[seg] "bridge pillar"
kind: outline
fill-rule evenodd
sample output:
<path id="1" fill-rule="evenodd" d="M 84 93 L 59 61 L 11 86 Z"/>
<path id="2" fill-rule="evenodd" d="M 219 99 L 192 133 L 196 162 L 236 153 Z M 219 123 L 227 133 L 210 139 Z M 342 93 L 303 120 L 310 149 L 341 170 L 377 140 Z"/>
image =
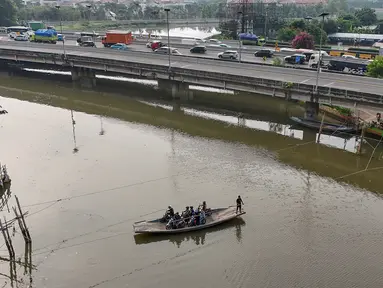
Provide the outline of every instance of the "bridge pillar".
<path id="1" fill-rule="evenodd" d="M 171 95 L 172 99 L 190 100 L 193 99 L 193 91 L 189 91 L 189 85 L 185 83 L 177 81 L 166 79 L 158 79 L 158 84 L 159 90 L 166 93 Z"/>
<path id="2" fill-rule="evenodd" d="M 311 119 L 315 118 L 318 114 L 319 110 L 319 103 L 315 102 L 308 101 L 306 102 L 305 103 L 305 118 Z"/>
<path id="3" fill-rule="evenodd" d="M 94 70 L 86 68 L 77 67 L 73 67 L 71 71 L 72 81 L 84 88 L 92 88 L 96 87 L 96 75 Z"/>

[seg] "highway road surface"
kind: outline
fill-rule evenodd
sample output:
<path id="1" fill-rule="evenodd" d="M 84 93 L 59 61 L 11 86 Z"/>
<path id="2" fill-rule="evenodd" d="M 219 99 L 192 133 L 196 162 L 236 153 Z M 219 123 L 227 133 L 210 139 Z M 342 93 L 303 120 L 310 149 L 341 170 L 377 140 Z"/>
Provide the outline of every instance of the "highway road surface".
<path id="1" fill-rule="evenodd" d="M 238 75 L 298 83 L 309 85 L 315 85 L 316 79 L 316 71 L 257 65 L 248 64 L 228 61 L 217 61 L 206 58 L 195 58 L 171 55 L 171 65 L 174 67 L 200 71 L 205 71 Z M 133 62 L 168 66 L 168 59 L 167 55 L 158 55 L 155 53 L 149 53 L 129 51 L 118 51 L 110 49 L 102 49 L 70 46 L 66 46 L 66 53 L 70 55 L 85 56 L 103 59 L 109 59 Z M 320 73 L 319 86 L 330 87 L 341 89 L 350 90 L 383 95 L 383 80 L 367 77 L 360 77 L 347 74 Z M 14 49 L 18 50 L 53 53 L 62 53 L 59 45 L 38 44 L 32 43 L 27 47 L 18 44 L 13 45 L 0 43 L 0 49 Z"/>
<path id="2" fill-rule="evenodd" d="M 177 48 L 180 53 L 186 56 L 194 57 L 207 58 L 218 58 L 218 53 L 227 50 L 235 50 L 239 52 L 238 49 L 233 48 L 225 49 L 215 47 L 211 47 L 207 46 L 207 53 L 203 54 L 191 53 L 190 50 L 191 46 L 177 44 L 171 45 L 171 47 Z M 62 42 L 59 42 L 55 44 L 42 44 L 26 42 L 19 42 L 12 40 L 5 39 L 0 39 L 0 44 L 8 45 L 12 45 L 32 47 L 47 47 L 54 49 L 63 49 Z M 261 64 L 263 63 L 272 64 L 273 60 L 269 58 L 264 61 L 261 57 L 255 57 L 254 54 L 255 50 L 242 49 L 241 54 L 241 61 L 256 63 Z M 155 53 L 151 49 L 146 47 L 146 42 L 136 42 L 136 43 L 129 45 L 129 50 L 136 51 L 140 51 L 150 53 Z M 78 46 L 75 40 L 66 40 L 65 43 L 65 47 L 72 47 L 76 46 L 80 48 L 84 48 Z M 109 48 L 104 48 L 101 42 L 96 42 L 97 49 L 104 49 L 113 50 Z M 293 54 L 291 53 L 287 53 L 275 54 L 282 59 L 285 56 Z M 308 63 L 301 65 L 297 63 L 296 67 L 303 67 L 308 68 Z"/>

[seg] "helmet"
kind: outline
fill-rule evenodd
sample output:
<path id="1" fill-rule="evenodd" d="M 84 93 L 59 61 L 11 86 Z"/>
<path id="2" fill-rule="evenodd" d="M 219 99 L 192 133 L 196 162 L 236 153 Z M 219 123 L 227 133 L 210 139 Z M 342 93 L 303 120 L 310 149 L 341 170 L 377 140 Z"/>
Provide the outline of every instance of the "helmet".
<path id="1" fill-rule="evenodd" d="M 186 206 L 186 209 L 189 209 L 189 206 Z"/>
<path id="2" fill-rule="evenodd" d="M 169 205 L 168 208 L 169 209 L 173 208 Z"/>
<path id="3" fill-rule="evenodd" d="M 190 206 L 190 209 L 193 209 L 193 206 Z"/>
<path id="4" fill-rule="evenodd" d="M 206 201 L 203 201 L 203 204 L 206 204 Z"/>

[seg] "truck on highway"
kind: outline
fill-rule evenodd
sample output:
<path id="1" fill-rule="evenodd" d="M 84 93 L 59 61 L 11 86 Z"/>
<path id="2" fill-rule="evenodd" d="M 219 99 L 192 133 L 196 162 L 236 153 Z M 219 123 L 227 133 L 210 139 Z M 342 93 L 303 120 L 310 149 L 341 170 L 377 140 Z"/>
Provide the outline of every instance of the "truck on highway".
<path id="1" fill-rule="evenodd" d="M 102 43 L 104 46 L 105 47 L 110 47 L 113 45 L 120 43 L 127 45 L 131 44 L 133 41 L 132 31 L 120 31 L 114 30 L 112 31 L 108 31 L 104 37 L 102 37 Z"/>
<path id="2" fill-rule="evenodd" d="M 28 22 L 29 27 L 34 31 L 36 31 L 40 29 L 45 29 L 45 24 L 43 22 L 39 21 L 30 21 L 32 22 Z"/>
<path id="3" fill-rule="evenodd" d="M 41 43 L 45 43 L 56 44 L 56 43 L 58 40 L 58 35 L 56 31 L 57 30 L 49 29 L 37 29 L 39 30 L 35 31 L 34 35 L 31 35 L 30 41 L 33 42 Z"/>

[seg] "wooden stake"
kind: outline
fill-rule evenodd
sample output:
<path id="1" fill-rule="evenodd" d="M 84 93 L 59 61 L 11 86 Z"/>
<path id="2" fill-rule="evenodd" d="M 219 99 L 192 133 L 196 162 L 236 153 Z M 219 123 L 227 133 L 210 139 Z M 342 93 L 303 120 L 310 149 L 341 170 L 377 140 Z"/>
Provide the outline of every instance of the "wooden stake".
<path id="1" fill-rule="evenodd" d="M 365 126 L 363 125 L 361 133 L 361 140 L 358 150 L 358 154 L 362 154 L 362 149 L 364 138 L 365 130 Z"/>
<path id="2" fill-rule="evenodd" d="M 0 226 L 5 242 L 6 245 L 8 250 L 10 259 L 14 258 L 12 256 L 12 251 L 8 240 L 7 235 L 5 231 L 5 229 L 2 224 L 1 219 L 0 220 Z"/>
<path id="3" fill-rule="evenodd" d="M 9 232 L 7 224 L 5 224 L 5 231 L 8 238 L 9 244 L 11 249 L 12 255 L 11 259 L 12 257 L 14 260 L 15 254 L 11 238 Z M 7 223 L 5 217 L 4 218 L 5 223 Z"/>
<path id="4" fill-rule="evenodd" d="M 317 143 L 320 143 L 320 138 L 322 131 L 324 121 L 325 113 L 323 113 L 323 114 L 320 127 L 317 140 Z"/>
<path id="5" fill-rule="evenodd" d="M 28 238 L 26 233 L 25 228 L 22 221 L 21 222 L 21 218 L 17 212 L 16 208 L 14 207 L 13 206 L 13 210 L 15 214 L 17 220 L 21 231 L 23 236 L 26 243 L 28 243 Z"/>

